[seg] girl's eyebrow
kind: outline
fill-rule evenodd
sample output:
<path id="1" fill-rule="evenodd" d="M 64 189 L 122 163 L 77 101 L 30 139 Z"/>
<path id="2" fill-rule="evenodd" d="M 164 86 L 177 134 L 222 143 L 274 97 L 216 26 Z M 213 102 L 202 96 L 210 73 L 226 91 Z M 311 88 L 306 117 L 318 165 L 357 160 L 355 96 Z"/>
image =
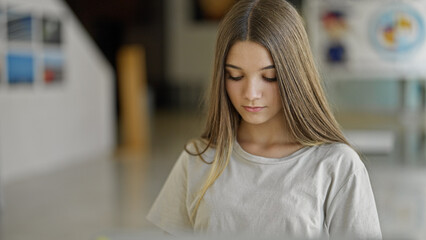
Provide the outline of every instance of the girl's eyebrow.
<path id="1" fill-rule="evenodd" d="M 239 67 L 231 64 L 225 64 L 225 67 L 233 68 L 236 69 L 241 70 L 243 69 Z M 275 69 L 275 66 L 274 65 L 271 65 L 264 67 L 259 70 L 274 69 Z"/>
<path id="2" fill-rule="evenodd" d="M 225 64 L 225 67 L 228 67 L 240 70 L 243 70 L 241 68 L 231 64 Z"/>

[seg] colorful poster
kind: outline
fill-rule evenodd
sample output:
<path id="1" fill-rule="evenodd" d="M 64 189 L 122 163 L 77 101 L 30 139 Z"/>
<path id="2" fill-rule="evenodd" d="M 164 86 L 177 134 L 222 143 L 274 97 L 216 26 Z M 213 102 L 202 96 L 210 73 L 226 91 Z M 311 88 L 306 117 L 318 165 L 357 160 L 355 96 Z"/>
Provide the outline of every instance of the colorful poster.
<path id="1" fill-rule="evenodd" d="M 372 23 L 369 30 L 370 39 L 374 49 L 380 54 L 382 58 L 392 60 L 399 57 L 404 57 L 408 55 L 413 54 L 417 51 L 420 50 L 425 41 L 425 21 L 424 19 L 426 16 L 408 4 L 390 4 L 390 5 L 382 9 L 376 16 L 372 18 Z"/>
<path id="2" fill-rule="evenodd" d="M 426 77 L 426 69 L 423 65 L 426 61 L 426 0 L 396 0 L 392 1 L 374 0 L 366 1 L 344 0 L 306 0 L 304 8 L 304 15 L 307 22 L 307 26 L 313 52 L 320 65 L 320 69 L 326 79 L 350 79 L 354 80 L 367 79 L 417 79 Z"/>
<path id="3" fill-rule="evenodd" d="M 335 64 L 342 63 L 346 62 L 346 48 L 345 43 L 343 38 L 347 32 L 347 28 L 346 13 L 341 10 L 331 10 L 323 13 L 321 19 L 325 32 L 328 37 L 328 44 L 325 49 L 325 57 L 330 64 Z"/>
<path id="4" fill-rule="evenodd" d="M 63 81 L 64 73 L 64 58 L 61 52 L 57 51 L 55 52 L 47 52 L 44 57 L 44 82 L 48 84 L 61 82 Z"/>
<path id="5" fill-rule="evenodd" d="M 35 79 L 34 58 L 33 54 L 27 53 L 17 53 L 9 52 L 7 56 L 7 68 L 8 82 L 11 84 L 20 84 L 24 83 L 29 84 L 33 83 Z"/>

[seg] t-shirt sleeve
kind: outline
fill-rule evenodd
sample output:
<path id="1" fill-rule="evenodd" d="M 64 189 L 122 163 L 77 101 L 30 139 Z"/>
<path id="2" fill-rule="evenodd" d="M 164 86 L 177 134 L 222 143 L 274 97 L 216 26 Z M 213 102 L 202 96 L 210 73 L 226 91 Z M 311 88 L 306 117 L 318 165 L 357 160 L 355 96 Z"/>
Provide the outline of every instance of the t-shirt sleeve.
<path id="1" fill-rule="evenodd" d="M 164 185 L 148 214 L 147 219 L 163 230 L 173 235 L 179 235 L 192 232 L 192 226 L 186 204 L 187 188 L 187 174 L 186 163 L 188 155 L 185 151 L 180 156 L 175 164 Z"/>
<path id="2" fill-rule="evenodd" d="M 350 239 L 382 239 L 381 231 L 374 197 L 367 171 L 364 166 L 352 174 L 338 191 L 331 203 L 326 213 L 326 223 L 329 229 L 329 233 L 332 238 L 347 237 Z"/>

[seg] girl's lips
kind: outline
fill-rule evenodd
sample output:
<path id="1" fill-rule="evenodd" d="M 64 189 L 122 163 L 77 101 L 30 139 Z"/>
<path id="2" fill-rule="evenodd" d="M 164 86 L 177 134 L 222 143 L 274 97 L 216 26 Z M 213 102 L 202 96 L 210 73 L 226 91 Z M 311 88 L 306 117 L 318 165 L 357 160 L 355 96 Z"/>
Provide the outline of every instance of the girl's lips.
<path id="1" fill-rule="evenodd" d="M 246 111 L 251 112 L 258 112 L 262 110 L 263 109 L 265 108 L 263 107 L 255 107 L 243 106 Z"/>

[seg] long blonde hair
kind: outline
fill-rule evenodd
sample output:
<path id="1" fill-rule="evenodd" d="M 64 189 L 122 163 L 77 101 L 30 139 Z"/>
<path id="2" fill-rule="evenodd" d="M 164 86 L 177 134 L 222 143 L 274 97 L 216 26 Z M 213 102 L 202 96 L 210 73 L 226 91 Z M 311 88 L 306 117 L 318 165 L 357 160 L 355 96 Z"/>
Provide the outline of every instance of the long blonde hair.
<path id="1" fill-rule="evenodd" d="M 231 103 L 225 88 L 225 63 L 228 52 L 232 45 L 238 41 L 250 41 L 258 43 L 268 49 L 274 62 L 285 118 L 285 123 L 289 128 L 291 136 L 297 142 L 305 146 L 312 146 L 326 143 L 339 142 L 348 144 L 331 112 L 320 83 L 320 78 L 313 59 L 306 32 L 303 25 L 303 20 L 293 6 L 284 0 L 240 0 L 232 8 L 223 19 L 219 26 L 216 44 L 213 79 L 211 83 L 209 99 L 208 98 L 209 107 L 206 125 L 202 138 L 207 144 L 204 150 L 193 153 L 187 150 L 190 154 L 199 156 L 204 160 L 201 156 L 209 147 L 215 148 L 215 154 L 209 174 L 203 186 L 198 193 L 196 204 L 190 219 L 194 220 L 199 206 L 206 192 L 224 170 L 229 161 L 240 120 L 240 116 Z"/>

